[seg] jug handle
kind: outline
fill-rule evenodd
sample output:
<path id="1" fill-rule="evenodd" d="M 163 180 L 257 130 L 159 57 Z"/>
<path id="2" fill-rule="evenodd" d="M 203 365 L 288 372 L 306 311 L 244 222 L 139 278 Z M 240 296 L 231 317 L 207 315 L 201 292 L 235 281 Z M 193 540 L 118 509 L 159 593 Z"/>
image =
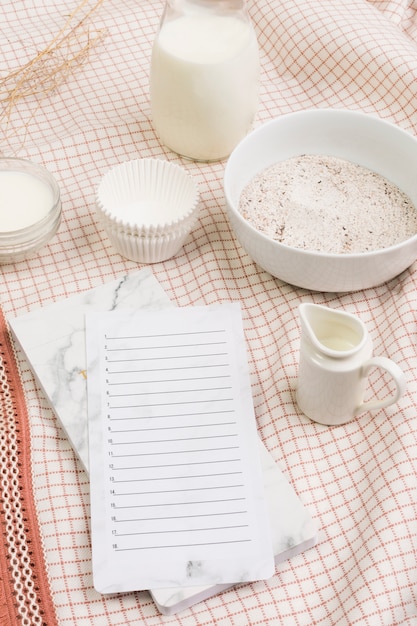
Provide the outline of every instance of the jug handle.
<path id="1" fill-rule="evenodd" d="M 363 377 L 367 377 L 371 369 L 375 367 L 383 370 L 391 376 L 395 384 L 396 388 L 394 393 L 388 397 L 382 400 L 374 400 L 363 403 L 357 407 L 355 413 L 358 414 L 362 412 L 385 408 L 397 402 L 404 393 L 406 388 L 406 382 L 404 373 L 398 365 L 390 359 L 385 357 L 378 356 L 370 359 L 363 365 Z"/>

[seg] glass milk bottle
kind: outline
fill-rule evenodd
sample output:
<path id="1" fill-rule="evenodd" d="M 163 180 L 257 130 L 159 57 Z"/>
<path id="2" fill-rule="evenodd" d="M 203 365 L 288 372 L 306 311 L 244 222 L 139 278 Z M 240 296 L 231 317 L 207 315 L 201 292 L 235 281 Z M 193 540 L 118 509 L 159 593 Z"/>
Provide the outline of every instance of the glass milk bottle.
<path id="1" fill-rule="evenodd" d="M 244 0 L 166 0 L 165 8 L 153 46 L 150 79 L 151 108 L 154 127 L 161 142 L 173 151 L 185 157 L 200 161 L 215 161 L 227 158 L 235 146 L 249 131 L 257 109 L 259 80 L 259 53 L 257 39 Z"/>

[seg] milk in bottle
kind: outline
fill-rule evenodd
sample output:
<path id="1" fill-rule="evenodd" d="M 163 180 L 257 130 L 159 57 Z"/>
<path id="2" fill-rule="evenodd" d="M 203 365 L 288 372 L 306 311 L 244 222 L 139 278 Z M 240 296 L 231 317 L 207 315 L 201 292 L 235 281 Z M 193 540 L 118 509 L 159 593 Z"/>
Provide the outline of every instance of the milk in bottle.
<path id="1" fill-rule="evenodd" d="M 168 0 L 158 33 L 155 40 L 152 53 L 150 88 L 153 124 L 161 142 L 178 154 L 195 160 L 210 161 L 226 158 L 251 127 L 257 109 L 259 74 L 259 54 L 256 36 L 242 0 Z"/>

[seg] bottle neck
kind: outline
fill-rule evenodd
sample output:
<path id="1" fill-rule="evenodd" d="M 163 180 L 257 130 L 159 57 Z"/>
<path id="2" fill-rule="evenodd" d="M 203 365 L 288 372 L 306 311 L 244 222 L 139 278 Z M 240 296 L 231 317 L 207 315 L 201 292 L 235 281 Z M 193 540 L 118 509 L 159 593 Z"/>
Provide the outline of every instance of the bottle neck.
<path id="1" fill-rule="evenodd" d="M 245 0 L 166 0 L 165 8 L 163 18 L 173 18 L 182 15 L 190 15 L 203 13 L 227 16 L 239 14 L 246 15 L 247 11 Z"/>

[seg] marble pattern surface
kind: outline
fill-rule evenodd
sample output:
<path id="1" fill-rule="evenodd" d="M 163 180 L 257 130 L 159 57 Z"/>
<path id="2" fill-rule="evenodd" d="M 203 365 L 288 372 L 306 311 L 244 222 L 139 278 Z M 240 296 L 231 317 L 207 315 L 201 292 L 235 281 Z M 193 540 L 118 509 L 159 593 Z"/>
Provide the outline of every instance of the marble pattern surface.
<path id="1" fill-rule="evenodd" d="M 148 267 L 86 292 L 8 320 L 12 334 L 28 360 L 37 379 L 86 470 L 89 468 L 85 336 L 85 314 L 89 311 L 110 311 L 120 309 L 158 309 L 171 305 L 168 297 Z M 266 495 L 271 523 L 275 560 L 277 564 L 315 545 L 317 538 L 317 530 L 310 515 L 260 440 L 260 452 Z M 174 614 L 231 586 L 227 584 L 198 587 L 180 587 L 150 590 L 150 594 L 161 612 L 165 614 Z"/>
<path id="2" fill-rule="evenodd" d="M 263 471 L 265 495 L 272 532 L 272 538 L 276 565 L 314 546 L 317 541 L 317 529 L 315 523 L 289 483 L 274 461 L 262 442 L 259 439 L 260 457 Z M 185 587 L 150 590 L 152 598 L 161 612 L 166 615 L 175 614 L 203 600 L 218 594 L 231 586 L 226 584 L 201 587 Z"/>
<path id="3" fill-rule="evenodd" d="M 85 339 L 85 314 L 90 311 L 97 312 L 143 308 L 156 310 L 170 305 L 170 300 L 150 270 L 146 269 L 129 274 L 91 290 L 57 302 L 15 318 L 8 319 L 9 326 L 31 365 L 36 376 L 70 441 L 84 466 L 88 471 L 88 442 L 86 360 Z"/>

